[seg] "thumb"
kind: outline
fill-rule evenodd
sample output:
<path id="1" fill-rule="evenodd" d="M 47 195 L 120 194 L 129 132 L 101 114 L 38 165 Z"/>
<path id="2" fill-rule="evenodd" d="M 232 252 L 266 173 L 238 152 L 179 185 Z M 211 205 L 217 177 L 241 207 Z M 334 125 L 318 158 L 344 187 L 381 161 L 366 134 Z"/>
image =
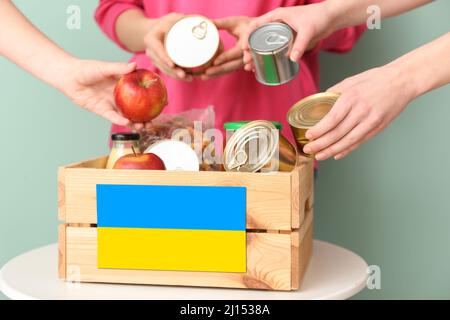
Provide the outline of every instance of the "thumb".
<path id="1" fill-rule="evenodd" d="M 107 62 L 101 65 L 101 71 L 103 75 L 109 77 L 116 76 L 120 76 L 131 72 L 135 70 L 136 68 L 136 64 L 135 62 L 129 63 L 123 63 L 117 62 L 107 63 Z"/>
<path id="2" fill-rule="evenodd" d="M 222 29 L 225 30 L 230 31 L 234 28 L 235 24 L 235 17 L 224 17 L 226 18 L 221 18 L 213 20 L 213 22 L 218 29 Z"/>
<path id="3" fill-rule="evenodd" d="M 299 32 L 298 32 L 295 40 L 293 44 L 292 48 L 290 52 L 290 59 L 293 61 L 298 62 L 298 60 L 302 57 L 308 46 L 312 38 L 312 32 L 307 29 L 304 29 Z"/>
<path id="4" fill-rule="evenodd" d="M 116 125 L 123 126 L 128 126 L 130 123 L 130 121 L 124 117 L 112 108 L 111 108 L 99 115 L 101 116 L 108 120 L 112 123 Z"/>

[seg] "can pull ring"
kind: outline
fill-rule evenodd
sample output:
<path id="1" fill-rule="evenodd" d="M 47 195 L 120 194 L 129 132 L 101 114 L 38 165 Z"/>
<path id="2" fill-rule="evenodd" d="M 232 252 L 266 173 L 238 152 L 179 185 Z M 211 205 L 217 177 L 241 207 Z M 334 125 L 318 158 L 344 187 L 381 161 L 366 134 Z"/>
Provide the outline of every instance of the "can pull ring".
<path id="1" fill-rule="evenodd" d="M 197 25 L 192 28 L 192 33 L 196 39 L 202 40 L 206 37 L 207 31 L 207 23 L 206 21 L 202 21 Z"/>
<path id="2" fill-rule="evenodd" d="M 247 153 L 243 150 L 239 150 L 241 151 L 236 152 L 230 164 L 229 165 L 230 169 L 233 169 L 238 168 L 238 172 L 239 170 L 239 168 L 247 162 L 248 158 Z"/>
<path id="3" fill-rule="evenodd" d="M 283 45 L 289 41 L 290 40 L 286 37 L 275 32 L 272 32 L 268 34 L 265 40 L 266 44 L 271 45 Z"/>

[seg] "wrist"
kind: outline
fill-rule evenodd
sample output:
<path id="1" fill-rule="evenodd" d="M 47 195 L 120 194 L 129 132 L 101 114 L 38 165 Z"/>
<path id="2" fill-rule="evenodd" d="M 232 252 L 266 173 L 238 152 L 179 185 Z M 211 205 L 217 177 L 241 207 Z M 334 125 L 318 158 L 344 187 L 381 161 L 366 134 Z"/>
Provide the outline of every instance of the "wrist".
<path id="1" fill-rule="evenodd" d="M 324 14 L 328 23 L 329 33 L 332 33 L 347 26 L 346 19 L 347 17 L 345 3 L 341 1 L 327 0 L 318 4 L 322 6 L 322 11 Z"/>
<path id="2" fill-rule="evenodd" d="M 76 66 L 79 60 L 66 52 L 59 52 L 53 55 L 51 61 L 48 62 L 45 67 L 47 70 L 45 78 L 43 80 L 50 84 L 50 85 L 63 92 L 65 92 L 66 85 L 77 68 Z"/>
<path id="3" fill-rule="evenodd" d="M 382 67 L 387 73 L 391 75 L 388 81 L 392 84 L 392 88 L 398 89 L 398 94 L 402 96 L 408 103 L 425 92 L 423 88 L 422 81 L 420 81 L 420 76 L 417 76 L 418 73 L 414 69 L 414 67 L 402 61 L 398 60 L 394 60 L 394 61 Z"/>
<path id="4" fill-rule="evenodd" d="M 57 71 L 57 75 L 52 78 L 56 81 L 50 84 L 60 91 L 66 95 L 70 95 L 69 93 L 74 86 L 77 76 L 77 71 L 81 69 L 81 65 L 83 60 L 77 58 L 70 55 L 65 56 L 67 57 L 62 57 L 56 64 L 55 70 Z"/>

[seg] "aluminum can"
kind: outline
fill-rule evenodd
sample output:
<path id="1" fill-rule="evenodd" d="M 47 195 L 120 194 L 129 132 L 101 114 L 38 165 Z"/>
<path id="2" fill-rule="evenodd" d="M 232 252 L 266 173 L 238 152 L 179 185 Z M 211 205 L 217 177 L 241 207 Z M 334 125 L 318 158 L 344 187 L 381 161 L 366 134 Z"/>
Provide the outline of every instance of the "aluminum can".
<path id="1" fill-rule="evenodd" d="M 296 147 L 293 145 L 283 136 L 272 122 L 263 120 L 258 120 L 247 123 L 237 130 L 234 133 L 227 142 L 223 155 L 223 165 L 226 171 L 243 172 L 273 172 L 282 171 L 289 172 L 293 170 L 297 164 L 298 159 Z"/>
<path id="2" fill-rule="evenodd" d="M 288 55 L 293 43 L 294 34 L 292 29 L 288 25 L 283 23 L 274 22 L 263 25 L 252 32 L 249 38 L 249 46 L 255 67 L 256 78 L 260 83 L 271 86 L 281 85 L 290 81 L 299 73 L 299 66 L 297 62 L 292 61 Z"/>
<path id="3" fill-rule="evenodd" d="M 205 17 L 196 15 L 184 17 L 177 21 L 169 30 L 165 38 L 164 42 L 167 53 L 174 63 L 188 73 L 195 75 L 203 73 L 206 68 L 210 66 L 222 47 L 218 30 L 212 21 Z"/>
<path id="4" fill-rule="evenodd" d="M 290 126 L 296 141 L 297 146 L 300 154 L 304 156 L 313 157 L 313 155 L 304 153 L 303 148 L 310 141 L 305 137 L 306 131 L 315 125 L 329 112 L 334 104 L 341 95 L 337 93 L 326 92 L 322 93 L 319 93 L 305 98 L 296 103 L 288 112 L 287 116 L 287 120 Z"/>

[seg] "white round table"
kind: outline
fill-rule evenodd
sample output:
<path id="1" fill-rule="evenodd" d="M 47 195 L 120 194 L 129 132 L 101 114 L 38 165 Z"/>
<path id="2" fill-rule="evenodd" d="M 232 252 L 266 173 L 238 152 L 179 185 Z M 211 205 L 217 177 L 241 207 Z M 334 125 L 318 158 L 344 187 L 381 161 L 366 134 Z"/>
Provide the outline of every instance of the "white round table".
<path id="1" fill-rule="evenodd" d="M 310 263 L 300 290 L 289 292 L 279 292 L 255 290 L 182 287 L 137 285 L 94 284 L 88 283 L 67 283 L 57 278 L 57 245 L 53 244 L 36 249 L 21 255 L 8 262 L 0 271 L 0 290 L 3 294 L 12 299 L 53 299 L 57 300 L 66 299 L 76 300 L 81 299 L 123 299 L 176 300 L 279 300 L 328 299 L 346 299 L 361 291 L 366 286 L 367 272 L 368 266 L 362 258 L 347 249 L 328 243 L 315 240 L 312 259 Z"/>

